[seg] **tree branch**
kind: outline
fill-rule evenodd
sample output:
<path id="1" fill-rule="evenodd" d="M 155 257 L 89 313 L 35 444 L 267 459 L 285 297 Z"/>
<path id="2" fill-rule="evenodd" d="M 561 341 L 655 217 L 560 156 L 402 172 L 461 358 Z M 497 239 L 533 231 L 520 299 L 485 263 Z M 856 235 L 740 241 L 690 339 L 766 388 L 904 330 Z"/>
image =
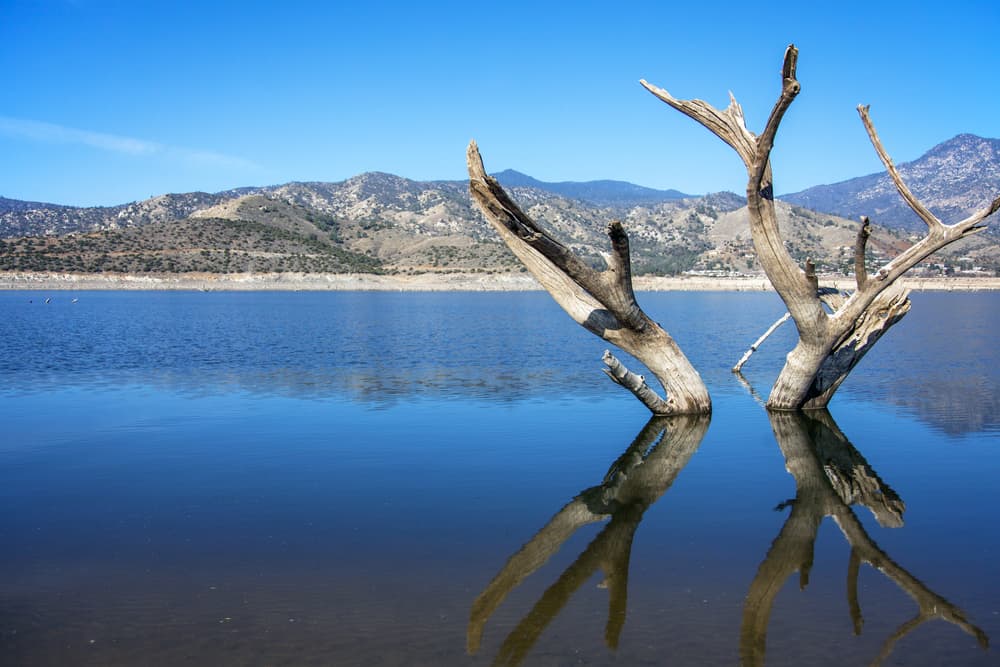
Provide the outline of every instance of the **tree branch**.
<path id="1" fill-rule="evenodd" d="M 909 312 L 911 304 L 908 298 L 909 291 L 901 285 L 882 285 L 880 290 L 856 319 L 848 322 L 842 319 L 849 310 L 849 306 L 856 297 L 857 291 L 833 314 L 833 321 L 847 324 L 836 329 L 841 336 L 834 341 L 813 373 L 812 379 L 803 397 L 802 408 L 809 409 L 825 407 L 834 393 L 860 361 L 882 336 Z"/>
<path id="2" fill-rule="evenodd" d="M 467 151 L 467 163 L 470 176 L 470 192 L 476 203 L 509 231 L 585 290 L 592 294 L 600 289 L 601 282 L 598 272 L 575 256 L 571 251 L 552 237 L 521 210 L 494 178 L 487 174 L 476 143 L 471 141 Z"/>
<path id="3" fill-rule="evenodd" d="M 615 220 L 608 225 L 607 233 L 611 243 L 612 252 L 605 258 L 609 268 L 601 275 L 608 289 L 604 290 L 609 299 L 614 301 L 612 310 L 622 321 L 625 326 L 632 329 L 641 330 L 647 326 L 648 321 L 636 300 L 633 287 L 629 240 L 621 221 Z"/>
<path id="4" fill-rule="evenodd" d="M 862 225 L 857 234 L 854 253 L 854 264 L 857 289 L 860 290 L 864 288 L 868 280 L 867 271 L 865 260 L 867 243 L 871 232 L 870 222 L 868 216 L 861 216 Z"/>
<path id="5" fill-rule="evenodd" d="M 826 314 L 812 289 L 795 260 L 790 256 L 782 241 L 773 202 L 773 187 L 769 157 L 781 119 L 799 92 L 800 86 L 796 79 L 797 47 L 789 44 L 784 55 L 782 70 L 782 90 L 772 110 L 762 134 L 758 138 L 746 128 L 742 110 L 730 93 L 730 106 L 723 113 L 700 100 L 679 100 L 663 89 L 649 84 L 644 79 L 640 82 L 647 90 L 670 106 L 698 122 L 734 149 L 743 161 L 748 173 L 747 197 L 753 242 L 765 272 L 798 324 L 815 321 L 822 329 Z"/>
<path id="6" fill-rule="evenodd" d="M 720 111 L 700 99 L 688 100 L 681 100 L 672 96 L 668 91 L 649 83 L 643 78 L 639 83 L 648 91 L 665 103 L 698 122 L 736 151 L 749 169 L 755 158 L 756 152 L 756 138 L 746 127 L 742 109 L 731 92 L 729 105 L 725 111 Z"/>
<path id="7" fill-rule="evenodd" d="M 768 172 L 770 153 L 773 147 L 778 128 L 785 113 L 799 93 L 801 89 L 800 85 L 796 78 L 796 72 L 798 51 L 794 44 L 790 44 L 786 49 L 783 61 L 782 74 L 782 91 L 772 110 L 764 129 L 757 140 L 756 158 L 751 175 L 751 181 L 755 183 L 758 190 L 765 199 L 773 199 L 773 189 Z"/>
<path id="8" fill-rule="evenodd" d="M 616 383 L 626 388 L 634 395 L 654 414 L 665 414 L 669 409 L 669 405 L 653 390 L 646 383 L 644 377 L 628 370 L 609 350 L 605 350 L 602 359 L 606 366 L 604 372 Z"/>
<path id="9" fill-rule="evenodd" d="M 866 106 L 857 107 L 873 145 L 901 196 L 928 225 L 928 235 L 895 258 L 873 276 L 869 276 L 863 262 L 871 229 L 866 219 L 855 245 L 856 291 L 850 296 L 827 294 L 820 290 L 812 261 L 802 269 L 784 246 L 775 210 L 772 169 L 770 159 L 780 123 L 801 89 L 797 76 L 798 51 L 792 43 L 784 52 L 781 91 L 759 137 L 747 130 L 743 112 L 731 94 L 729 107 L 723 112 L 700 100 L 679 100 L 666 91 L 641 80 L 645 89 L 667 104 L 701 124 L 735 150 L 748 170 L 747 205 L 752 240 L 761 266 L 795 322 L 800 339 L 790 352 L 768 398 L 768 408 L 782 410 L 824 407 L 842 381 L 871 345 L 910 308 L 904 294 L 882 294 L 897 278 L 933 252 L 954 241 L 979 231 L 981 222 L 1000 209 L 1000 197 L 962 222 L 945 226 L 909 191 L 878 137 Z M 889 313 L 881 323 L 872 319 L 877 313 Z"/>
<path id="10" fill-rule="evenodd" d="M 898 192 L 914 212 L 927 224 L 931 230 L 943 226 L 942 222 L 916 198 L 905 184 L 893 162 L 885 150 L 870 118 L 870 105 L 859 105 L 857 109 L 873 146 L 880 159 L 886 168 Z"/>
<path id="11" fill-rule="evenodd" d="M 662 398 L 644 384 L 630 388 L 654 414 L 708 414 L 711 409 L 711 402 L 704 382 L 669 334 L 645 314 L 637 302 L 633 288 L 628 237 L 620 221 L 611 222 L 607 230 L 611 248 L 605 271 L 597 271 L 584 262 L 526 215 L 496 181 L 486 173 L 478 148 L 473 140 L 469 145 L 467 153 L 471 197 L 484 213 L 487 220 L 511 250 L 564 310 L 584 328 L 635 357 L 655 375 L 665 389 L 666 397 Z"/>
<path id="12" fill-rule="evenodd" d="M 743 366 L 766 339 L 792 316 L 787 312 L 771 325 L 750 347 L 732 369 L 733 373 L 740 373 Z"/>
<path id="13" fill-rule="evenodd" d="M 859 288 L 841 311 L 836 314 L 836 318 L 846 321 L 857 320 L 879 294 L 902 275 L 931 254 L 957 240 L 982 231 L 985 227 L 979 224 L 1000 209 L 1000 197 L 995 198 L 990 204 L 964 219 L 951 225 L 945 224 L 930 211 L 908 188 L 884 147 L 871 119 L 869 106 L 859 104 L 858 111 L 872 144 L 900 195 L 907 204 L 928 226 L 928 234 L 905 250 L 880 269 L 873 279 L 867 276 L 863 287 L 859 284 Z M 856 248 L 855 255 L 856 268 L 858 259 Z"/>

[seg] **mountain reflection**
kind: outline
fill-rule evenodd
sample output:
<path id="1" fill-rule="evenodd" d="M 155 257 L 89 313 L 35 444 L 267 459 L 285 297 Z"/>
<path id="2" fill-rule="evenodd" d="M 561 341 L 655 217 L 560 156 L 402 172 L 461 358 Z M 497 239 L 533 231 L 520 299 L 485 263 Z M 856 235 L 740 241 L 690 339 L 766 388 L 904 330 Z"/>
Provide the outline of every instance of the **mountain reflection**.
<path id="1" fill-rule="evenodd" d="M 650 419 L 627 449 L 611 466 L 601 484 L 584 490 L 557 513 L 533 538 L 511 557 L 473 604 L 467 634 L 467 649 L 470 654 L 478 651 L 486 622 L 511 591 L 548 561 L 577 530 L 585 525 L 610 518 L 607 525 L 541 598 L 504 641 L 494 664 L 517 665 L 523 660 L 542 633 L 576 591 L 600 568 L 605 578 L 601 585 L 609 591 L 609 607 L 605 635 L 606 645 L 616 648 L 626 617 L 628 568 L 633 537 L 645 511 L 663 495 L 700 445 L 710 422 L 706 415 Z"/>
<path id="2" fill-rule="evenodd" d="M 967 621 L 962 611 L 931 590 L 889 557 L 866 532 L 850 506 L 856 504 L 867 506 L 881 526 L 897 527 L 902 525 L 903 502 L 889 486 L 885 484 L 839 430 L 827 411 L 809 413 L 769 413 L 771 425 L 786 462 L 786 468 L 796 481 L 796 497 L 780 504 L 777 509 L 792 508 L 789 516 L 760 566 L 748 592 L 744 608 L 740 642 L 740 652 L 743 665 L 764 665 L 766 634 L 773 603 L 788 577 L 797 571 L 800 575 L 800 587 L 804 589 L 808 584 L 817 532 L 824 518 L 832 517 L 852 549 L 847 570 L 847 596 L 855 634 L 862 633 L 863 619 L 857 590 L 860 565 L 865 562 L 885 575 L 918 604 L 916 617 L 904 623 L 886 639 L 874 664 L 879 664 L 888 657 L 899 640 L 924 622 L 937 618 L 953 623 L 977 639 L 984 649 L 989 643 L 983 630 Z"/>

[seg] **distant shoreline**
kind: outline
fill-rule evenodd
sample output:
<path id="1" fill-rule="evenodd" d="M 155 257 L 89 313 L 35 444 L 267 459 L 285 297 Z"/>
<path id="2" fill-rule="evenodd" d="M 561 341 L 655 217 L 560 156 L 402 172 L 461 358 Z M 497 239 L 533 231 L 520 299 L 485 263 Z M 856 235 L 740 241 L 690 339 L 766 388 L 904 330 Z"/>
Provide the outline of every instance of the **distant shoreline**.
<path id="1" fill-rule="evenodd" d="M 102 290 L 195 291 L 399 291 L 422 292 L 457 291 L 536 291 L 542 289 L 529 273 L 430 273 L 411 275 L 332 274 L 312 274 L 292 273 L 270 274 L 90 274 L 23 272 L 0 272 L 0 290 L 79 291 Z M 724 278 L 696 276 L 670 277 L 639 276 L 634 279 L 634 289 L 641 291 L 772 291 L 770 284 L 764 276 Z M 916 291 L 967 291 L 1000 290 L 1000 278 L 914 278 L 902 278 L 903 284 Z M 853 278 L 836 277 L 821 280 L 822 284 L 843 289 L 854 289 Z"/>

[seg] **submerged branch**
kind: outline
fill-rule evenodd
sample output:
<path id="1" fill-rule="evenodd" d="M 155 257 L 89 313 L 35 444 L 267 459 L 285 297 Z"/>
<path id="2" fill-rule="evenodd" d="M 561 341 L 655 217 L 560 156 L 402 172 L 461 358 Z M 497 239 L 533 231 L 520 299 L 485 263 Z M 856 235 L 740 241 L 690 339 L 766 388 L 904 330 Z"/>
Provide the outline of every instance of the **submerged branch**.
<path id="1" fill-rule="evenodd" d="M 740 373 L 742 368 L 752 355 L 768 337 L 772 334 L 792 316 L 787 312 L 776 321 L 754 342 L 732 369 L 733 373 Z"/>

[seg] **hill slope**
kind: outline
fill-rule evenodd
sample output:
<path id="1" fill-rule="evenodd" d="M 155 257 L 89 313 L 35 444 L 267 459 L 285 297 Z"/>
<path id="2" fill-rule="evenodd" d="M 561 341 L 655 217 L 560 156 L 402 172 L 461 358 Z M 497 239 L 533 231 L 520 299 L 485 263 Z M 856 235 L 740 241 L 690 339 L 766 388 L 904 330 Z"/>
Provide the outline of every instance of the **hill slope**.
<path id="1" fill-rule="evenodd" d="M 115 207 L 79 208 L 0 199 L 0 263 L 0 270 L 155 272 L 272 272 L 337 272 L 516 271 L 522 268 L 471 204 L 465 181 L 419 182 L 375 171 L 336 183 L 297 183 L 210 193 L 171 194 Z M 608 242 L 603 231 L 610 220 L 623 219 L 631 237 L 635 272 L 666 275 L 684 272 L 758 273 L 742 198 L 727 192 L 695 198 L 614 181 L 548 184 L 511 170 L 499 176 L 525 211 L 588 261 L 599 266 Z M 858 222 L 804 208 L 806 202 L 818 209 L 845 200 L 840 209 L 853 216 L 860 209 L 873 216 L 877 232 L 870 244 L 872 265 L 879 265 L 905 245 L 902 236 L 880 223 L 894 220 L 898 197 L 884 176 L 874 175 L 789 196 L 800 205 L 778 202 L 785 244 L 797 259 L 813 258 L 822 272 L 848 271 Z M 997 141 L 962 135 L 939 146 L 905 169 L 933 206 L 963 210 L 983 205 L 989 187 L 996 188 Z M 977 235 L 940 254 L 952 265 L 1000 268 L 1000 250 L 994 236 Z"/>
<path id="2" fill-rule="evenodd" d="M 384 174 L 366 174 L 339 185 L 291 183 L 264 194 L 250 194 L 213 203 L 178 219 L 155 219 L 144 224 L 68 234 L 14 238 L 0 241 L 0 270 L 153 273 L 208 272 L 337 272 L 518 271 L 522 267 L 468 202 L 463 184 L 420 184 Z M 532 188 L 512 188 L 512 193 L 526 211 L 589 262 L 599 267 L 607 242 L 604 230 L 610 218 L 623 218 L 631 236 L 635 273 L 670 275 L 688 271 L 753 274 L 758 272 L 742 199 L 727 193 L 626 208 L 601 208 Z M 778 210 L 790 251 L 801 260 L 812 256 L 824 270 L 839 271 L 850 265 L 850 251 L 857 224 L 779 202 Z M 871 242 L 872 256 L 893 254 L 901 243 L 897 237 L 879 232 Z"/>
<path id="3" fill-rule="evenodd" d="M 945 223 L 957 222 L 986 205 L 1000 192 L 1000 139 L 989 139 L 963 133 L 936 146 L 916 160 L 896 165 L 908 187 Z M 818 186 L 784 196 L 783 200 L 814 210 L 832 213 L 856 220 L 863 215 L 869 216 L 874 224 L 913 231 L 925 229 L 924 224 L 901 199 L 887 174 L 881 172 L 829 185 Z"/>

